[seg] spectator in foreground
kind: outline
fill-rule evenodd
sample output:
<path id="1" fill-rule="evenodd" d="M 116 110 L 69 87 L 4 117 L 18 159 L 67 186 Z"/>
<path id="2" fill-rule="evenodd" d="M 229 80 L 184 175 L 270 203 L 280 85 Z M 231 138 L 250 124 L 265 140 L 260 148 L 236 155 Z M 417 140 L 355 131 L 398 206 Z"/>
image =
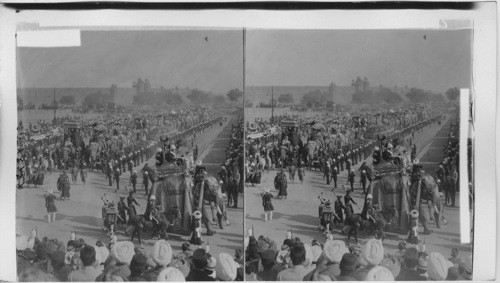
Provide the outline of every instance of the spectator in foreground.
<path id="1" fill-rule="evenodd" d="M 349 253 L 345 253 L 342 258 L 341 262 L 340 263 L 340 275 L 335 278 L 339 281 L 355 281 L 355 279 L 353 276 L 358 261 L 357 257 L 353 254 Z"/>
<path id="2" fill-rule="evenodd" d="M 373 268 L 379 265 L 383 259 L 384 255 L 384 249 L 381 241 L 375 239 L 371 239 L 362 247 L 362 259 L 366 262 L 366 266 L 361 267 L 356 271 L 354 276 L 357 281 L 364 281 L 369 271 Z"/>
<path id="3" fill-rule="evenodd" d="M 240 267 L 229 254 L 225 253 L 220 253 L 218 257 L 218 259 L 216 263 L 216 272 L 217 278 L 221 281 L 235 281 L 235 280 L 237 276 L 237 269 Z"/>
<path id="4" fill-rule="evenodd" d="M 303 264 L 304 264 L 306 257 L 306 250 L 302 244 L 294 244 L 290 249 L 290 256 L 293 266 L 282 271 L 278 274 L 277 279 L 279 281 L 302 281 L 304 277 L 307 273 L 307 271 Z"/>
<path id="5" fill-rule="evenodd" d="M 155 262 L 156 266 L 155 267 L 144 272 L 143 276 L 146 281 L 156 281 L 159 274 L 162 270 L 166 268 L 171 261 L 172 257 L 172 249 L 170 245 L 169 245 L 167 241 L 162 239 L 157 241 L 154 245 L 151 254 L 151 259 Z"/>
<path id="6" fill-rule="evenodd" d="M 276 257 L 276 253 L 274 251 L 270 250 L 266 250 L 261 253 L 260 257 L 262 266 L 263 266 L 263 271 L 257 272 L 256 276 L 258 281 L 277 281 L 277 277 L 278 275 L 282 270 L 279 265 L 277 265 L 275 261 Z"/>
<path id="7" fill-rule="evenodd" d="M 167 267 L 162 270 L 159 274 L 156 281 L 176 282 L 184 282 L 186 281 L 181 271 L 176 268 L 172 267 Z"/>
<path id="8" fill-rule="evenodd" d="M 366 276 L 365 281 L 394 281 L 394 278 L 390 270 L 385 267 L 381 266 L 378 266 L 374 267 L 368 272 Z"/>
<path id="9" fill-rule="evenodd" d="M 129 266 L 135 253 L 135 251 L 133 243 L 129 241 L 119 241 L 114 244 L 112 248 L 111 255 L 112 260 L 107 261 L 104 272 L 98 277 L 97 281 L 107 280 L 111 280 L 116 277 L 117 278 L 128 278 L 131 274 Z"/>
<path id="10" fill-rule="evenodd" d="M 96 265 L 100 264 L 100 259 L 96 261 L 96 251 L 93 246 L 85 245 L 80 251 L 80 256 L 83 266 L 80 270 L 76 270 L 71 272 L 68 277 L 68 281 L 73 282 L 94 282 L 101 272 L 96 268 Z"/>
<path id="11" fill-rule="evenodd" d="M 407 249 L 403 257 L 405 267 L 401 270 L 399 274 L 396 278 L 396 281 L 426 281 L 426 278 L 420 275 L 417 271 L 417 267 L 419 264 L 419 260 L 418 253 L 416 249 L 412 247 Z"/>
<path id="12" fill-rule="evenodd" d="M 200 248 L 196 250 L 195 250 L 193 254 L 192 261 L 192 268 L 190 272 L 186 278 L 185 277 L 186 281 L 215 281 L 215 279 L 211 277 L 206 273 L 205 268 L 207 267 L 208 263 L 208 256 L 205 250 Z"/>
<path id="13" fill-rule="evenodd" d="M 429 254 L 428 263 L 428 275 L 430 280 L 439 280 L 437 281 L 445 280 L 447 277 L 449 268 L 453 266 L 453 263 L 452 263 L 445 258 L 442 254 L 434 252 L 433 252 Z"/>
<path id="14" fill-rule="evenodd" d="M 136 253 L 133 257 L 130 266 L 131 275 L 128 277 L 128 281 L 146 281 L 146 279 L 142 276 L 146 268 L 147 259 L 144 255 L 140 253 Z"/>
<path id="15" fill-rule="evenodd" d="M 344 242 L 339 240 L 328 240 L 324 245 L 322 254 L 318 260 L 317 265 L 315 270 L 306 275 L 305 281 L 314 280 L 310 277 L 316 277 L 320 274 L 325 275 L 331 279 L 329 280 L 333 280 L 340 275 L 340 263 L 344 254 L 348 253 L 349 251 Z"/>

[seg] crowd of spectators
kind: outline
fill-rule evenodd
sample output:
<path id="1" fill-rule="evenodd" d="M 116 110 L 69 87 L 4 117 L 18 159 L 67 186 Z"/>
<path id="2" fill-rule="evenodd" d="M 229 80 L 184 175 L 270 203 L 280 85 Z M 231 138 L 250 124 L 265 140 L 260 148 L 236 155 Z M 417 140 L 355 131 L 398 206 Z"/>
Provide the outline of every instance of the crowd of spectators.
<path id="1" fill-rule="evenodd" d="M 387 253 L 381 240 L 370 239 L 362 246 L 356 245 L 346 246 L 345 241 L 335 240 L 330 234 L 323 244 L 314 239 L 310 244 L 301 242 L 300 238 L 293 237 L 289 231 L 280 248 L 274 240 L 264 236 L 255 237 L 250 235 L 246 240 L 246 253 L 245 272 L 247 281 L 415 281 L 472 280 L 472 256 L 468 256 L 463 259 L 459 257 L 459 250 L 455 248 L 450 251 L 450 255 L 444 255 L 440 253 L 426 250 L 425 244 L 409 245 L 405 242 L 399 242 L 397 251 L 393 253 Z"/>
<path id="2" fill-rule="evenodd" d="M 208 246 L 196 248 L 192 248 L 188 242 L 182 244 L 182 252 L 175 254 L 167 240 L 158 240 L 149 252 L 142 246 L 136 246 L 130 241 L 111 241 L 107 246 L 98 241 L 94 244 L 87 243 L 82 239 L 76 239 L 75 235 L 72 233 L 67 244 L 57 239 L 38 238 L 34 230 L 31 236 L 18 236 L 16 241 L 18 269 L 18 281 L 25 282 L 92 282 L 117 281 L 243 281 L 243 260 L 241 250 L 237 250 L 233 256 L 225 253 L 211 254 Z"/>
<path id="3" fill-rule="evenodd" d="M 69 121 L 65 119 L 57 119 L 55 125 L 42 121 L 29 128 L 24 128 L 21 123 L 18 128 L 18 179 L 20 184 L 33 185 L 43 185 L 44 174 L 57 170 L 67 170 L 75 168 L 79 171 L 86 169 L 107 172 L 110 162 L 114 173 L 118 168 L 122 174 L 132 160 L 134 166 L 153 155 L 159 142 L 159 137 L 163 135 L 175 137 L 179 146 L 188 146 L 195 152 L 195 139 L 196 135 L 220 120 L 227 114 L 225 110 L 201 106 L 191 106 L 180 110 L 157 114 L 138 112 L 131 112 L 127 114 L 114 115 L 105 119 L 93 117 L 86 118 L 81 116 L 71 121 L 71 129 L 63 130 L 60 126 Z M 34 139 L 35 134 L 38 138 Z"/>

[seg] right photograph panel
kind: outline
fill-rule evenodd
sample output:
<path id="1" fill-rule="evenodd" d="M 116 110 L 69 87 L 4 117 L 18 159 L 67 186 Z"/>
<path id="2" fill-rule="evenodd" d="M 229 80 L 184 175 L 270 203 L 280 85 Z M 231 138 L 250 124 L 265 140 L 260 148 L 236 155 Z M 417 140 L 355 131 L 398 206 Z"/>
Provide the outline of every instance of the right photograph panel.
<path id="1" fill-rule="evenodd" d="M 459 157 L 472 160 L 472 155 L 460 157 L 460 123 L 468 123 L 469 117 L 460 117 L 460 101 L 460 89 L 471 89 L 471 74 L 472 30 L 246 30 L 245 140 L 245 234 L 246 280 L 273 281 L 314 281 L 319 280 L 364 281 L 468 280 L 472 279 L 473 219 L 474 208 L 472 176 L 467 174 L 469 168 L 460 168 Z M 460 226 L 470 222 L 470 235 L 463 237 Z M 459 187 L 461 177 L 468 180 L 469 187 Z M 471 219 L 460 217 L 461 210 L 468 210 Z"/>

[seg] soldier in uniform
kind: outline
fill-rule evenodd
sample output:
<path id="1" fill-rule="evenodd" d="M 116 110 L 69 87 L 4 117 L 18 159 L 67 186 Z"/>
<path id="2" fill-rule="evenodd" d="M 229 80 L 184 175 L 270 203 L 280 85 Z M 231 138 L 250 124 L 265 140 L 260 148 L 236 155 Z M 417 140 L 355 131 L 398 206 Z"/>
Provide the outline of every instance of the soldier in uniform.
<path id="1" fill-rule="evenodd" d="M 348 179 L 349 182 L 351 187 L 351 192 L 354 192 L 354 182 L 355 176 L 354 169 L 353 169 L 349 172 Z"/>
<path id="2" fill-rule="evenodd" d="M 327 162 L 327 163 L 324 170 L 324 175 L 326 178 L 326 184 L 329 185 L 330 185 L 331 173 L 331 167 L 328 161 Z"/>
<path id="3" fill-rule="evenodd" d="M 116 183 L 116 190 L 119 190 L 119 183 L 120 173 L 120 169 L 117 168 L 115 172 L 114 176 Z"/>
<path id="4" fill-rule="evenodd" d="M 360 182 L 362 186 L 363 192 L 363 194 L 366 194 L 367 175 L 365 170 L 363 170 L 361 171 Z"/>
<path id="5" fill-rule="evenodd" d="M 137 213 L 135 205 L 141 206 L 140 205 L 136 200 L 133 195 L 133 190 L 129 190 L 129 195 L 127 198 L 128 211 L 129 219 L 128 224 L 130 225 L 132 224 L 131 221 L 133 217 L 133 216 L 137 215 Z"/>
<path id="6" fill-rule="evenodd" d="M 344 197 L 344 201 L 345 205 L 346 215 L 349 214 L 353 214 L 354 212 L 352 205 L 354 203 L 356 206 L 357 204 L 353 199 L 350 194 L 350 190 L 346 190 L 346 195 Z M 349 211 L 349 213 L 346 212 Z"/>
<path id="7" fill-rule="evenodd" d="M 334 210 L 337 217 L 335 217 L 333 223 L 335 224 L 339 223 L 340 224 L 344 222 L 343 212 L 346 208 L 343 204 L 341 198 L 343 197 L 341 196 L 337 196 L 337 199 L 334 204 Z"/>
<path id="8" fill-rule="evenodd" d="M 362 212 L 361 214 L 364 219 L 367 220 L 372 221 L 370 222 L 375 223 L 375 221 L 373 217 L 372 216 L 373 207 L 372 204 L 372 200 L 373 198 L 371 194 L 368 194 L 366 197 Z"/>
<path id="9" fill-rule="evenodd" d="M 343 171 L 344 169 L 344 155 L 342 154 L 340 154 L 339 159 L 340 167 L 340 171 Z"/>
<path id="10" fill-rule="evenodd" d="M 127 158 L 125 154 L 123 154 L 121 158 L 121 163 L 122 167 L 121 165 L 122 169 L 121 172 L 126 172 L 127 160 Z"/>
<path id="11" fill-rule="evenodd" d="M 133 163 L 132 158 L 130 153 L 128 160 L 128 170 L 132 176 L 133 168 Z"/>
<path id="12" fill-rule="evenodd" d="M 134 170 L 132 173 L 130 178 L 130 182 L 132 185 L 134 193 L 136 193 L 137 176 L 137 171 Z"/>
<path id="13" fill-rule="evenodd" d="M 231 207 L 236 208 L 238 207 L 238 188 L 239 182 L 231 176 L 230 178 L 229 176 L 228 187 L 228 206 L 230 206 L 230 200 L 232 200 L 233 206 Z"/>
<path id="14" fill-rule="evenodd" d="M 124 202 L 125 197 L 120 197 L 120 201 L 119 201 L 117 206 L 118 210 L 118 214 L 119 216 L 117 220 L 117 224 L 125 224 L 127 223 L 126 218 L 126 211 L 128 211 L 128 207 L 126 206 L 125 201 Z"/>
<path id="15" fill-rule="evenodd" d="M 136 167 L 138 166 L 137 161 L 138 161 L 137 158 L 137 152 L 135 149 L 132 154 L 133 166 Z"/>
<path id="16" fill-rule="evenodd" d="M 372 155 L 373 161 L 373 165 L 375 165 L 376 166 L 380 164 L 382 156 L 381 157 L 381 153 L 380 150 L 378 146 L 375 146 L 374 149 L 374 151 Z"/>
<path id="17" fill-rule="evenodd" d="M 346 168 L 347 172 L 350 172 L 351 170 L 351 161 L 350 152 L 348 152 L 346 156 Z"/>
<path id="18" fill-rule="evenodd" d="M 264 209 L 265 215 L 264 221 L 267 222 L 267 221 L 271 221 L 272 219 L 274 208 L 272 201 L 273 196 L 270 192 L 270 188 L 266 188 L 264 193 L 262 195 L 262 204 Z"/>
<path id="19" fill-rule="evenodd" d="M 332 172 L 331 175 L 334 182 L 334 187 L 336 190 L 337 186 L 338 170 L 336 166 L 332 168 Z"/>
<path id="20" fill-rule="evenodd" d="M 149 173 L 148 171 L 143 169 L 143 183 L 145 190 L 145 195 L 148 195 L 149 177 Z"/>
<path id="21" fill-rule="evenodd" d="M 144 213 L 144 217 L 149 221 L 154 221 L 156 225 L 157 224 L 158 224 L 157 220 L 155 221 L 152 216 L 154 216 L 156 211 L 157 211 L 155 204 L 156 203 L 156 199 L 155 195 L 152 195 L 149 199 Z"/>

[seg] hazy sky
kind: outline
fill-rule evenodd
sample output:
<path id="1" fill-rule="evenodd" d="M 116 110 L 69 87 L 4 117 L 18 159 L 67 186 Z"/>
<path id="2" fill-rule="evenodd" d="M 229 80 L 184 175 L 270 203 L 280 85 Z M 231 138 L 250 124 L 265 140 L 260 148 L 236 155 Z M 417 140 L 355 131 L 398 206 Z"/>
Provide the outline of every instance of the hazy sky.
<path id="1" fill-rule="evenodd" d="M 452 31 L 397 30 L 393 31 L 317 30 L 247 30 L 247 85 L 327 85 L 331 82 L 341 85 L 350 85 L 351 79 L 357 76 L 367 77 L 372 85 L 401 86 L 417 87 L 442 92 L 451 87 L 469 87 L 471 63 L 471 34 L 470 30 Z M 18 48 L 18 64 L 19 86 L 27 87 L 109 87 L 113 82 L 122 87 L 131 87 L 133 81 L 139 77 L 148 78 L 153 87 L 182 87 L 199 88 L 209 91 L 224 93 L 233 88 L 242 88 L 242 30 L 210 31 L 191 30 L 187 31 L 92 31 L 82 32 L 82 46 L 73 48 Z M 208 43 L 203 39 L 208 35 Z"/>
<path id="2" fill-rule="evenodd" d="M 247 85 L 327 85 L 331 82 L 341 85 L 350 85 L 351 80 L 357 76 L 367 77 L 372 85 L 401 86 L 417 87 L 443 92 L 451 86 L 469 87 L 471 67 L 471 31 L 453 31 L 371 30 L 335 30 L 323 31 L 319 30 L 289 31 L 258 31 L 254 30 L 247 33 L 248 48 L 247 53 Z M 427 39 L 422 38 L 425 34 Z"/>
<path id="3" fill-rule="evenodd" d="M 182 87 L 198 88 L 208 91 L 224 93 L 233 88 L 242 88 L 242 30 L 208 31 L 192 30 L 188 31 L 92 31 L 82 32 L 81 41 L 83 46 L 72 48 L 18 48 L 18 66 L 19 84 L 24 87 L 109 87 L 113 82 L 122 87 L 130 87 L 137 78 L 148 78 L 153 87 L 165 86 L 165 88 Z M 208 42 L 204 39 L 208 35 Z"/>

